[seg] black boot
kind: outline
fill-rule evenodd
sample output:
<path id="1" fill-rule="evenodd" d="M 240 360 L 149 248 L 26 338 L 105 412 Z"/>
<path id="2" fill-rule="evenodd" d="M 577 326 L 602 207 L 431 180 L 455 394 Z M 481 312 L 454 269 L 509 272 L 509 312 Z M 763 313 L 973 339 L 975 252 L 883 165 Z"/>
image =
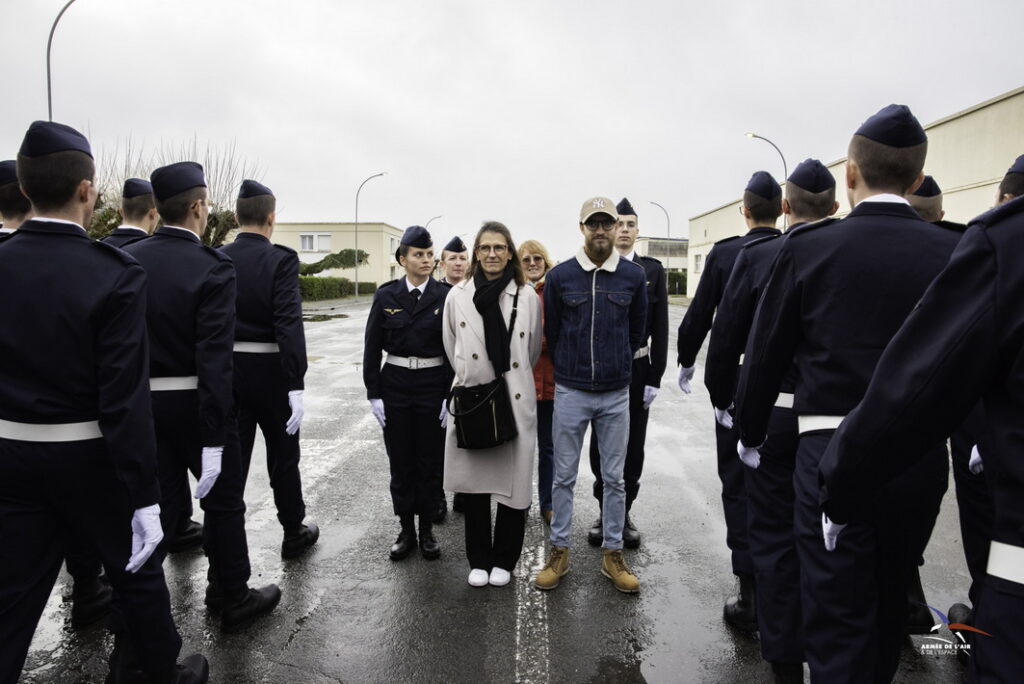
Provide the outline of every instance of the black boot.
<path id="1" fill-rule="evenodd" d="M 724 605 L 723 616 L 727 623 L 740 630 L 752 632 L 757 630 L 755 595 L 755 585 L 753 577 L 745 573 L 737 574 L 739 582 L 739 591 L 737 595 L 728 599 Z"/>
<path id="2" fill-rule="evenodd" d="M 246 587 L 230 601 L 225 601 L 221 613 L 221 627 L 224 632 L 234 632 L 245 628 L 257 618 L 273 611 L 280 601 L 281 592 L 276 584 L 270 584 L 258 589 Z"/>
<path id="3" fill-rule="evenodd" d="M 641 534 L 632 522 L 628 510 L 625 516 L 623 532 L 622 536 L 623 540 L 623 544 L 625 548 L 634 549 L 639 548 L 641 541 Z"/>
<path id="4" fill-rule="evenodd" d="M 148 684 L 155 682 L 162 684 L 205 684 L 209 677 L 209 667 L 206 658 L 200 654 L 194 654 L 184 659 L 161 676 L 153 677 L 146 674 L 132 655 L 127 645 L 127 640 L 118 633 L 115 637 L 113 650 L 108 660 L 110 670 L 105 680 L 106 684 Z"/>
<path id="5" fill-rule="evenodd" d="M 401 530 L 395 542 L 390 549 L 390 558 L 395 561 L 401 560 L 407 557 L 416 544 L 416 534 L 413 514 L 400 514 Z"/>
<path id="6" fill-rule="evenodd" d="M 965 667 L 969 664 L 970 651 L 973 643 L 973 633 L 967 630 L 957 629 L 951 629 L 956 639 L 958 649 L 956 653 L 959 662 Z M 969 626 L 973 626 L 974 611 L 961 603 L 956 603 L 949 608 L 947 616 L 950 625 L 961 624 Z"/>
<path id="7" fill-rule="evenodd" d="M 600 547 L 603 543 L 603 514 L 599 513 L 598 517 L 588 532 L 587 540 L 590 545 Z"/>
<path id="8" fill-rule="evenodd" d="M 191 519 L 186 519 L 184 524 L 177 530 L 174 537 L 167 542 L 167 551 L 170 553 L 176 553 L 200 547 L 202 545 L 203 525 Z"/>
<path id="9" fill-rule="evenodd" d="M 282 558 L 287 559 L 292 559 L 301 555 L 316 543 L 319 537 L 320 532 L 318 527 L 315 523 L 299 524 L 300 525 L 285 530 L 281 552 Z"/>
<path id="10" fill-rule="evenodd" d="M 419 545 L 422 557 L 426 559 L 431 560 L 439 558 L 441 554 L 441 549 L 439 544 L 433 535 L 431 516 L 419 515 Z"/>
<path id="11" fill-rule="evenodd" d="M 914 567 L 908 591 L 908 614 L 905 626 L 905 634 L 912 635 L 929 634 L 934 624 L 932 614 L 926 603 L 918 567 Z"/>
<path id="12" fill-rule="evenodd" d="M 109 613 L 112 600 L 112 588 L 103 574 L 87 578 L 79 577 L 74 579 L 72 594 L 71 623 L 73 628 L 78 629 L 89 625 L 105 618 Z"/>

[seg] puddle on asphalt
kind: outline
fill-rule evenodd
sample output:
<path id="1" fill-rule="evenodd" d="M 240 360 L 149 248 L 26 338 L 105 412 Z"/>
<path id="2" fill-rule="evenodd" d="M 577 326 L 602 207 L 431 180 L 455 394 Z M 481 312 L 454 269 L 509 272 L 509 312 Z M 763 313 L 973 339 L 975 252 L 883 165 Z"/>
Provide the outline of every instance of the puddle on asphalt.
<path id="1" fill-rule="evenodd" d="M 303 321 L 310 322 L 319 322 L 341 318 L 348 318 L 347 314 L 339 313 L 341 314 L 309 314 L 303 315 Z"/>

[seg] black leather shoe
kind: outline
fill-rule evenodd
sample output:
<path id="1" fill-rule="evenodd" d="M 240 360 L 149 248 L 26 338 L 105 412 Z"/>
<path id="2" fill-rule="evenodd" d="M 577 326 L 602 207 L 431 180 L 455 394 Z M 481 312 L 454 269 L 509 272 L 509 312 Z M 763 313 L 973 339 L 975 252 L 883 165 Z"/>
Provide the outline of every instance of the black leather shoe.
<path id="1" fill-rule="evenodd" d="M 774 680 L 775 684 L 803 684 L 803 667 L 802 663 L 785 663 L 773 662 L 771 665 L 774 676 Z"/>
<path id="2" fill-rule="evenodd" d="M 197 653 L 189 656 L 176 666 L 176 676 L 172 681 L 176 684 L 205 684 L 209 679 L 209 665 L 207 659 L 201 654 Z"/>
<path id="3" fill-rule="evenodd" d="M 419 545 L 422 557 L 426 559 L 431 560 L 439 558 L 441 554 L 441 547 L 431 532 L 430 534 L 421 535 L 419 541 Z"/>
<path id="4" fill-rule="evenodd" d="M 202 545 L 203 525 L 193 520 L 188 520 L 188 522 L 179 529 L 174 536 L 167 544 L 167 551 L 170 553 L 177 553 L 200 547 Z"/>
<path id="5" fill-rule="evenodd" d="M 301 555 L 316 543 L 320 534 L 318 526 L 312 522 L 307 524 L 303 524 L 296 528 L 285 533 L 282 545 L 281 554 L 283 559 L 292 559 Z"/>
<path id="6" fill-rule="evenodd" d="M 106 618 L 109 613 L 112 600 L 112 589 L 105 576 L 99 575 L 88 581 L 75 581 L 72 593 L 71 622 L 73 628 L 79 629 Z"/>
<path id="7" fill-rule="evenodd" d="M 909 635 L 929 634 L 935 623 L 931 611 L 927 606 L 919 573 L 919 569 L 915 567 L 908 590 L 908 614 L 904 632 Z"/>
<path id="8" fill-rule="evenodd" d="M 600 515 L 599 516 L 589 531 L 587 539 L 589 544 L 593 546 L 601 546 L 603 542 L 603 521 Z"/>
<path id="9" fill-rule="evenodd" d="M 635 549 L 639 547 L 641 542 L 641 534 L 632 522 L 629 514 L 627 511 L 625 518 L 623 532 L 622 536 L 623 540 L 623 544 L 626 548 Z"/>
<path id="10" fill-rule="evenodd" d="M 148 684 L 155 681 L 177 684 L 205 684 L 209 678 L 209 667 L 206 658 L 198 653 L 187 657 L 162 676 L 154 679 L 146 674 L 128 653 L 126 646 L 120 637 L 116 636 L 114 648 L 108 660 L 110 669 L 105 680 L 106 684 Z"/>
<path id="11" fill-rule="evenodd" d="M 753 577 L 746 574 L 739 574 L 739 591 L 737 595 L 728 599 L 723 607 L 723 616 L 726 622 L 738 629 L 749 632 L 756 632 L 758 628 L 757 624 L 755 598 L 755 587 Z"/>
<path id="12" fill-rule="evenodd" d="M 390 549 L 390 559 L 396 561 L 406 558 L 416 545 L 416 541 L 415 534 L 411 531 L 403 530 L 399 535 L 395 542 Z"/>
<path id="13" fill-rule="evenodd" d="M 438 506 L 432 516 L 432 523 L 436 524 L 445 522 L 447 517 L 447 502 L 446 498 L 442 496 L 438 502 Z"/>
<path id="14" fill-rule="evenodd" d="M 221 627 L 224 632 L 232 632 L 240 630 L 252 623 L 256 618 L 270 613 L 279 603 L 281 596 L 281 592 L 278 586 L 273 583 L 259 589 L 247 588 L 245 593 L 240 599 L 229 605 L 224 605 L 221 615 Z"/>
<path id="15" fill-rule="evenodd" d="M 957 624 L 961 624 L 973 626 L 973 610 L 969 608 L 963 603 L 956 603 L 951 606 L 948 611 L 947 616 L 950 625 Z M 953 631 L 958 645 L 957 656 L 959 662 L 965 667 L 969 664 L 970 651 L 966 646 L 973 644 L 972 633 L 966 630 L 953 629 Z"/>

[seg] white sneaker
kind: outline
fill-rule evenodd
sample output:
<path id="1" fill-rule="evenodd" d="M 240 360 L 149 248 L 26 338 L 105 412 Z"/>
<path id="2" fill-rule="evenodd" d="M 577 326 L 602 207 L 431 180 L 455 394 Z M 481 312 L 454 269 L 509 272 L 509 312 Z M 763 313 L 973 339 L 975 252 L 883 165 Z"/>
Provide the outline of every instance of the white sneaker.
<path id="1" fill-rule="evenodd" d="M 490 573 L 489 582 L 492 586 L 505 586 L 510 582 L 511 576 L 510 572 L 498 567 L 493 567 Z"/>
<path id="2" fill-rule="evenodd" d="M 472 569 L 468 577 L 468 583 L 474 587 L 482 587 L 487 585 L 489 577 L 487 571 L 482 569 Z"/>

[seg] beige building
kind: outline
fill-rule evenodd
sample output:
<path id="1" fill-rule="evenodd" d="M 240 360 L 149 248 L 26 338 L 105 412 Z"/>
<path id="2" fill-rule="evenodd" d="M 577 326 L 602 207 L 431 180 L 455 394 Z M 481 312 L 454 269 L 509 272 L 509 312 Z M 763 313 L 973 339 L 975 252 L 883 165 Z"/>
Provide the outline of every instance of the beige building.
<path id="1" fill-rule="evenodd" d="M 366 261 L 359 266 L 359 282 L 372 282 L 378 285 L 396 278 L 401 270 L 394 257 L 404 231 L 385 223 L 367 223 L 359 222 L 357 236 L 355 223 L 276 223 L 272 241 L 296 250 L 302 263 L 313 263 L 319 261 L 329 254 L 338 252 L 344 249 L 355 249 L 358 240 L 358 249 L 368 254 Z M 320 275 L 346 278 L 355 282 L 356 272 L 353 268 L 323 271 Z"/>
<path id="2" fill-rule="evenodd" d="M 925 126 L 929 140 L 928 156 L 924 172 L 934 177 L 943 191 L 946 220 L 964 223 L 993 206 L 999 182 L 1016 157 L 1024 152 L 1024 86 Z M 689 275 L 686 295 L 693 297 L 708 253 L 715 242 L 731 236 L 743 234 L 746 229 L 739 211 L 741 198 L 689 219 Z M 827 165 L 837 180 L 837 199 L 840 203 L 838 217 L 850 212 L 845 190 L 845 157 Z"/>
<path id="3" fill-rule="evenodd" d="M 638 236 L 634 248 L 637 254 L 643 256 L 648 256 L 658 259 L 667 271 L 687 270 L 688 239 L 682 238 L 665 238 Z"/>

